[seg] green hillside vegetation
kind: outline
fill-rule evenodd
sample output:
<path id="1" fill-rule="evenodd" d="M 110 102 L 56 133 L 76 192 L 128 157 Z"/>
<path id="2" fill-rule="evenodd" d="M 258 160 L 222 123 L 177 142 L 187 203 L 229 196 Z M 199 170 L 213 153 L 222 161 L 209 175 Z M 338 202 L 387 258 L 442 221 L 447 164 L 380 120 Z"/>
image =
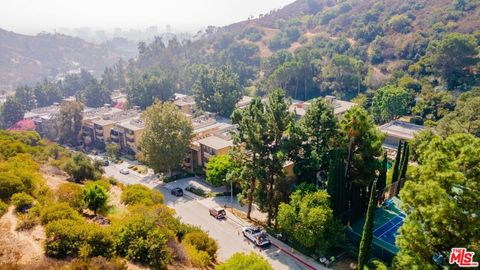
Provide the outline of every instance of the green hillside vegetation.
<path id="1" fill-rule="evenodd" d="M 201 267 L 210 267 L 216 260 L 218 243 L 198 228 L 181 223 L 174 215 L 174 210 L 163 204 L 163 196 L 160 192 L 138 185 L 115 187 L 123 189 L 121 199 L 126 205 L 124 211 L 111 211 L 120 205 L 113 205 L 108 191 L 113 188 L 111 184 L 99 174 L 89 174 L 87 178 L 76 182 L 63 182 L 55 191 L 49 188 L 40 170 L 41 166 L 53 166 L 60 169 L 74 160 L 76 166 L 87 168 L 91 166 L 80 154 L 72 154 L 67 150 L 57 145 L 40 140 L 38 134 L 31 132 L 12 132 L 0 131 L 0 213 L 4 215 L 9 204 L 15 205 L 15 215 L 18 220 L 17 230 L 24 231 L 39 226 L 45 230 L 46 238 L 44 245 L 45 254 L 68 267 L 78 267 L 102 260 L 102 264 L 122 266 L 114 269 L 125 269 L 123 259 L 155 269 L 166 269 L 170 264 L 191 265 Z M 0 267 L 12 266 L 6 262 L 1 262 Z M 77 258 L 69 263 L 62 260 Z M 178 252 L 182 252 L 181 258 L 185 258 L 180 260 Z"/>

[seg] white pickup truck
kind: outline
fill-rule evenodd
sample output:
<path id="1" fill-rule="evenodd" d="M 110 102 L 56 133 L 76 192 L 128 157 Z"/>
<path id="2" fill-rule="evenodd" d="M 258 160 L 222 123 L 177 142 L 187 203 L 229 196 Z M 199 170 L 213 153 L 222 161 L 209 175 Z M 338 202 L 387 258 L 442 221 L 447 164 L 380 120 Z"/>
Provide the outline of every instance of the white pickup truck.
<path id="1" fill-rule="evenodd" d="M 271 244 L 270 240 L 268 238 L 267 234 L 257 227 L 243 227 L 242 230 L 243 235 L 248 239 L 258 246 L 263 246 Z"/>

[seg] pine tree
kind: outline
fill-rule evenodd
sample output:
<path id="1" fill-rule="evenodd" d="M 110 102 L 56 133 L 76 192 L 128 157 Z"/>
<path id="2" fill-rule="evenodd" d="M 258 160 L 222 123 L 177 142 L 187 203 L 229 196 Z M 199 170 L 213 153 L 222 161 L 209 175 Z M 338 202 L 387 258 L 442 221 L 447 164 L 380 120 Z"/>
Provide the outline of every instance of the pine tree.
<path id="1" fill-rule="evenodd" d="M 365 265 L 369 258 L 373 239 L 373 226 L 374 218 L 375 202 L 374 198 L 376 197 L 376 179 L 372 185 L 370 192 L 370 197 L 364 225 L 363 230 L 362 237 L 359 248 L 358 265 L 358 270 L 363 270 Z"/>

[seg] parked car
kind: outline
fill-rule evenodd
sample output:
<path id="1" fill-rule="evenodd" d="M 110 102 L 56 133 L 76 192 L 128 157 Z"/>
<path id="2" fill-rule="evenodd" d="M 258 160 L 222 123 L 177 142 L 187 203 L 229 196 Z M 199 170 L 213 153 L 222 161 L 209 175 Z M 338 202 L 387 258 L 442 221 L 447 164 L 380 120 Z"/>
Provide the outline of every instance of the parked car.
<path id="1" fill-rule="evenodd" d="M 120 173 L 126 175 L 130 174 L 129 173 L 129 170 L 126 168 L 124 168 L 120 170 Z"/>
<path id="2" fill-rule="evenodd" d="M 226 217 L 226 213 L 225 209 L 218 207 L 216 208 L 210 208 L 209 211 L 210 215 L 216 218 L 217 219 L 222 219 Z"/>
<path id="3" fill-rule="evenodd" d="M 242 230 L 243 235 L 249 240 L 252 241 L 255 245 L 260 246 L 270 245 L 271 243 L 269 239 L 268 240 L 268 235 L 259 228 L 257 227 L 243 227 Z"/>
<path id="4" fill-rule="evenodd" d="M 103 161 L 103 166 L 109 166 L 109 160 L 105 159 Z"/>
<path id="5" fill-rule="evenodd" d="M 178 197 L 183 196 L 183 192 L 182 188 L 178 187 L 175 188 L 171 190 L 171 194 Z"/>

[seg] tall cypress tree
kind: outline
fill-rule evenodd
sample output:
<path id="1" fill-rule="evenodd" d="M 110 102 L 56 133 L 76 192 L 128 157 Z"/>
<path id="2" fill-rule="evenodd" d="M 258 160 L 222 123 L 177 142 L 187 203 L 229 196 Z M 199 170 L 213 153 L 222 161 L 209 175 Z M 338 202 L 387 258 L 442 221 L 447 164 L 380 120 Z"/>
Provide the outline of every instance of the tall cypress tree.
<path id="1" fill-rule="evenodd" d="M 391 182 L 392 183 L 396 182 L 398 179 L 399 175 L 399 171 L 401 163 L 401 158 L 403 141 L 400 141 L 398 147 L 395 160 Z"/>
<path id="2" fill-rule="evenodd" d="M 381 166 L 381 168 L 379 176 L 376 187 L 379 195 L 378 195 L 379 197 L 381 193 L 382 195 L 386 185 L 387 171 L 388 161 L 387 157 L 387 153 L 385 151 Z M 378 197 L 377 200 L 378 201 L 383 198 Z"/>
<path id="3" fill-rule="evenodd" d="M 370 256 L 371 247 L 373 239 L 373 226 L 374 218 L 375 202 L 374 198 L 376 197 L 376 179 L 372 184 L 370 192 L 370 197 L 364 225 L 362 235 L 362 237 L 359 248 L 358 263 L 358 269 L 363 270 L 365 265 L 368 260 Z"/>
<path id="4" fill-rule="evenodd" d="M 399 185 L 397 193 L 397 196 L 403 186 L 405 182 L 409 159 L 409 147 L 408 142 L 405 142 L 404 144 L 404 148 L 403 152 L 402 161 L 399 179 Z"/>
<path id="5" fill-rule="evenodd" d="M 348 202 L 346 200 L 347 189 L 346 184 L 344 173 L 344 168 L 343 157 L 340 150 L 334 150 L 331 158 L 328 176 L 327 191 L 330 196 L 331 205 L 333 212 L 334 216 L 340 219 L 342 214 L 346 211 Z"/>

